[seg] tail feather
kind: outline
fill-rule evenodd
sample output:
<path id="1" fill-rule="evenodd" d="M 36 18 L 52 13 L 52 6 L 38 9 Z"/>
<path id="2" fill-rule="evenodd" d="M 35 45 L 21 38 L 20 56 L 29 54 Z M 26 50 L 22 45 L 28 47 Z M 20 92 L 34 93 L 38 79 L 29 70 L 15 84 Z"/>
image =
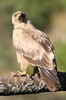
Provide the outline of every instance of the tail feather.
<path id="1" fill-rule="evenodd" d="M 47 86 L 50 91 L 54 91 L 58 90 L 59 84 L 60 86 L 59 80 L 57 75 L 57 71 L 54 69 L 51 71 L 47 69 L 43 68 L 41 68 L 41 71 L 43 79 Z"/>

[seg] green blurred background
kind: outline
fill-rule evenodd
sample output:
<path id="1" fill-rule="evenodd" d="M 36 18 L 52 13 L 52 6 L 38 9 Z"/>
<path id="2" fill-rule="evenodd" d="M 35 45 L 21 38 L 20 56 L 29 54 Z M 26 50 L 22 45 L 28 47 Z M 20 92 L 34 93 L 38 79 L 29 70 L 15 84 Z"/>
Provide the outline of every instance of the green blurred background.
<path id="1" fill-rule="evenodd" d="M 13 26 L 11 20 L 12 14 L 16 11 L 21 11 L 25 12 L 33 25 L 37 28 L 45 32 L 50 38 L 55 47 L 56 52 L 55 53 L 57 61 L 58 66 L 58 70 L 61 71 L 65 71 L 66 73 L 66 53 L 65 55 L 66 51 L 66 0 L 31 0 L 33 1 L 29 0 L 0 0 L 0 76 L 5 76 L 6 74 L 6 76 L 13 71 L 16 72 L 16 71 L 21 69 L 18 66 L 16 58 L 15 50 L 12 43 L 12 34 Z M 25 100 L 27 100 L 26 98 Z M 45 100 L 47 100 L 46 98 Z M 65 100 L 64 98 L 63 100 Z"/>

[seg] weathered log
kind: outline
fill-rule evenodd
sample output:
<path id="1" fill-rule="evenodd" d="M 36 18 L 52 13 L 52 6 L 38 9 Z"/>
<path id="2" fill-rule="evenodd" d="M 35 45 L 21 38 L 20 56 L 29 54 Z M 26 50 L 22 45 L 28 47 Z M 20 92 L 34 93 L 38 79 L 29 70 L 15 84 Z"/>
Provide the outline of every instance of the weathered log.
<path id="1" fill-rule="evenodd" d="M 44 92 L 49 91 L 46 86 L 44 82 L 40 76 L 40 78 L 37 76 L 25 77 L 27 76 L 20 76 L 16 75 L 12 76 L 14 74 L 12 73 L 9 77 L 5 78 L 0 78 L 0 95 L 7 95 L 22 94 L 26 94 L 33 93 Z M 66 90 L 66 73 L 62 72 L 58 72 L 58 76 L 61 84 L 61 86 L 59 89 L 58 87 L 58 91 L 61 90 Z"/>

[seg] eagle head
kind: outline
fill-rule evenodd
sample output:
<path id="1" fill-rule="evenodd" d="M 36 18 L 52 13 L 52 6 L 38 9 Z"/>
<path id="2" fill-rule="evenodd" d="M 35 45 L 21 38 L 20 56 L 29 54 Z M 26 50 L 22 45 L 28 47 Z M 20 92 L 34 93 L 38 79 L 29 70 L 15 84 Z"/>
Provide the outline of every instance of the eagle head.
<path id="1" fill-rule="evenodd" d="M 12 15 L 12 24 L 23 23 L 27 24 L 27 19 L 28 21 L 27 17 L 24 12 L 18 11 L 16 12 Z"/>

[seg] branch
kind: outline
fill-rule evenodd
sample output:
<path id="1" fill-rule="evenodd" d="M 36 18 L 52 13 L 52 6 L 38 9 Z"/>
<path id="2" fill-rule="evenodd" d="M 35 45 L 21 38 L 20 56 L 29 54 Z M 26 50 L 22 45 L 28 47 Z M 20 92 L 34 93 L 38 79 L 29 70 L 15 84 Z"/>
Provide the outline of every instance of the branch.
<path id="1" fill-rule="evenodd" d="M 5 78 L 0 78 L 0 95 L 8 95 L 21 94 L 36 93 L 40 92 L 44 92 L 49 91 L 46 86 L 43 80 L 37 76 L 28 77 L 24 76 L 20 77 L 16 75 L 15 74 L 15 73 L 11 73 L 11 74 L 9 77 Z M 60 80 L 61 86 L 60 90 L 66 90 L 66 73 L 62 72 L 58 72 L 58 76 Z M 13 76 L 12 77 L 13 74 L 15 75 Z M 59 92 L 59 89 L 58 90 Z"/>

